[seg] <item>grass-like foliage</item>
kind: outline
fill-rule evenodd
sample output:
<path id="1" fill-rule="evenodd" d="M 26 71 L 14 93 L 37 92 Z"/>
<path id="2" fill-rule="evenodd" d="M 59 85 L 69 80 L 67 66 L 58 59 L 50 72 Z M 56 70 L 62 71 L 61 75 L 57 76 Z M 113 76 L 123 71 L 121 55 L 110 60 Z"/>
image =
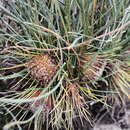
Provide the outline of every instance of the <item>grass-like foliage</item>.
<path id="1" fill-rule="evenodd" d="M 30 128 L 32 123 L 35 130 L 44 129 L 42 127 L 60 129 L 76 129 L 74 125 L 77 119 L 79 120 L 81 125 L 84 126 L 84 121 L 89 122 L 92 126 L 93 122 L 90 107 L 94 102 L 101 102 L 107 107 L 112 107 L 107 102 L 108 98 L 111 99 L 118 95 L 123 102 L 125 96 L 130 97 L 129 88 L 130 90 L 130 4 L 129 0 L 60 0 L 10 0 L 1 2 L 0 3 L 0 73 L 1 90 L 0 97 L 0 108 L 6 110 L 6 116 L 11 116 L 11 123 L 7 122 L 3 129 L 9 129 L 15 127 L 15 126 L 22 130 L 22 124 L 27 124 L 24 126 Z"/>

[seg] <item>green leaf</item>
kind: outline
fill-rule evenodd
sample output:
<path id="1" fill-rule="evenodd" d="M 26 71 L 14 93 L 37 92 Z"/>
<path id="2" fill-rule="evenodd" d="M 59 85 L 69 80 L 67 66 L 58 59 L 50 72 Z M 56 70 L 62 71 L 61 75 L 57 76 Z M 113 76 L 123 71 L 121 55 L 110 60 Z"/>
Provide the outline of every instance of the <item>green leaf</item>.
<path id="1" fill-rule="evenodd" d="M 12 78 L 22 77 L 24 75 L 23 71 L 9 75 L 5 76 L 1 76 L 0 79 L 1 80 L 14 79 Z M 24 71 L 25 71 L 25 70 L 24 69 Z"/>

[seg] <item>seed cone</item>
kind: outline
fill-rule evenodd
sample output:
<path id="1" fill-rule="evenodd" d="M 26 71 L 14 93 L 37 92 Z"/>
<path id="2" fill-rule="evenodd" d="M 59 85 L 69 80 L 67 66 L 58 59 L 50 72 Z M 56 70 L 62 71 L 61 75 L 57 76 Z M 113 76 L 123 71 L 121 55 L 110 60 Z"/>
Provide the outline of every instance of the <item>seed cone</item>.
<path id="1" fill-rule="evenodd" d="M 117 91 L 121 93 L 118 95 L 122 95 L 120 94 L 126 95 L 130 100 L 130 93 L 129 95 L 130 90 L 129 92 L 130 88 L 130 83 L 129 85 L 130 81 L 129 70 L 129 66 L 126 66 L 128 65 L 123 63 L 120 61 L 116 60 L 114 61 L 110 64 L 108 64 L 108 68 L 109 70 L 108 72 L 112 75 L 108 78 L 111 80 L 109 80 L 111 87 L 115 88 L 116 90 Z M 123 98 L 122 96 L 119 97 Z"/>
<path id="2" fill-rule="evenodd" d="M 27 65 L 28 73 L 29 71 L 34 79 L 35 79 L 42 84 L 47 84 L 52 78 L 56 72 L 57 70 L 57 65 L 54 61 L 49 55 L 45 54 L 41 55 L 34 56 L 28 63 Z"/>
<path id="3" fill-rule="evenodd" d="M 107 63 L 106 62 L 104 59 L 106 57 L 100 56 L 95 57 L 97 58 L 93 58 L 94 56 L 94 54 L 86 54 L 81 57 L 81 59 L 82 57 L 81 62 L 83 70 L 83 73 L 85 77 L 83 78 L 90 80 L 96 80 L 102 76 L 104 70 Z"/>
<path id="4" fill-rule="evenodd" d="M 73 104 L 75 107 L 80 107 L 83 103 L 83 98 L 80 96 L 78 84 L 74 83 L 70 84 L 67 86 L 67 94 L 70 98 L 71 97 Z"/>

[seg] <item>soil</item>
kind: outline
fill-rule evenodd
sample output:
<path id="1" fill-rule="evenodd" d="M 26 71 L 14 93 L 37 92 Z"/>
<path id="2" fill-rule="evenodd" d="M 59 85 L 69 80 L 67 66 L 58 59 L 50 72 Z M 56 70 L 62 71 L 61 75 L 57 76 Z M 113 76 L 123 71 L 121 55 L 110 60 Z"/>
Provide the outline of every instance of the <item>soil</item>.
<path id="1" fill-rule="evenodd" d="M 99 116 L 101 114 L 101 115 L 95 123 L 94 128 L 91 130 L 130 130 L 130 103 L 127 98 L 126 101 L 123 105 L 124 106 L 120 106 L 118 101 L 117 103 L 119 104 L 115 104 L 112 109 L 108 109 L 102 113 L 102 115 L 100 112 Z"/>

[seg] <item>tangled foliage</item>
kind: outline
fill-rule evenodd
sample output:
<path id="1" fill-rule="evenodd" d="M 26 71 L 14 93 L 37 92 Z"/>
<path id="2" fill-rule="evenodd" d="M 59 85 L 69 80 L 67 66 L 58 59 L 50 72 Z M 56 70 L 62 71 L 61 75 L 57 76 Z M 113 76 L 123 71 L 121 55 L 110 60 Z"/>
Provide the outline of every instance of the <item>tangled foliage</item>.
<path id="1" fill-rule="evenodd" d="M 0 108 L 6 110 L 11 117 L 7 120 L 12 121 L 4 126 L 5 129 L 12 127 L 24 128 L 25 129 L 32 127 L 37 130 L 43 129 L 44 127 L 54 129 L 85 129 L 93 126 L 95 116 L 91 108 L 95 109 L 94 104 L 100 103 L 106 107 L 112 107 L 113 102 L 118 97 L 122 103 L 126 97 L 130 99 L 130 92 L 129 94 L 130 84 L 130 31 L 129 27 L 130 21 L 130 16 L 129 11 L 130 9 L 128 0 L 105 0 L 101 2 L 94 0 L 24 0 L 14 0 L 0 2 L 0 53 L 0 80 L 2 88 L 0 95 L 0 100 L 1 104 Z M 78 127 L 76 121 L 80 124 Z M 10 119 L 13 118 L 14 122 Z M 20 124 L 26 124 L 23 126 Z"/>

